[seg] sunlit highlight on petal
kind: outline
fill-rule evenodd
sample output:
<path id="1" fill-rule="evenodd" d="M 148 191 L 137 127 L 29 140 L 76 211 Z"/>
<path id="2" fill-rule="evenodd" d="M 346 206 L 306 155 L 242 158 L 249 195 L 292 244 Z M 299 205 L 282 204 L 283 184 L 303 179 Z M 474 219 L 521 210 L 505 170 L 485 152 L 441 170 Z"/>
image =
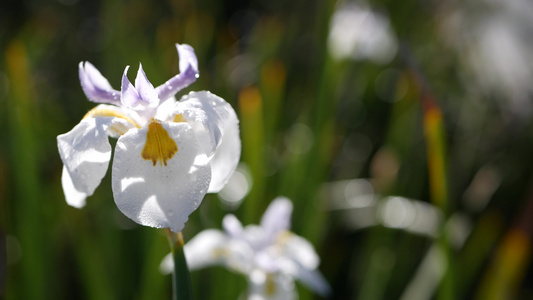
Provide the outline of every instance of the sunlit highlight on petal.
<path id="1" fill-rule="evenodd" d="M 131 177 L 127 178 L 123 178 L 121 181 L 121 190 L 122 192 L 126 190 L 129 186 L 136 183 L 140 183 L 145 182 L 145 179 L 141 177 Z"/>

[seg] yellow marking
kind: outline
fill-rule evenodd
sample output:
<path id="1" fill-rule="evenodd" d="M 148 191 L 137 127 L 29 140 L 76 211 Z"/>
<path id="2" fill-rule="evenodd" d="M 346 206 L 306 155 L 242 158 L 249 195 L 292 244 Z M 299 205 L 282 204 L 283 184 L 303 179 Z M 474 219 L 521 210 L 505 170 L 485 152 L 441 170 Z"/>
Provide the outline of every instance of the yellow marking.
<path id="1" fill-rule="evenodd" d="M 174 122 L 178 122 L 176 123 L 183 122 L 187 122 L 187 121 L 182 114 L 176 114 L 174 117 Z"/>
<path id="2" fill-rule="evenodd" d="M 280 232 L 276 238 L 276 243 L 283 246 L 287 243 L 292 236 L 292 234 L 290 231 L 286 230 Z"/>
<path id="3" fill-rule="evenodd" d="M 277 291 L 276 290 L 276 285 L 274 275 L 271 273 L 267 273 L 266 278 L 265 292 L 268 297 L 271 297 L 275 295 Z"/>
<path id="4" fill-rule="evenodd" d="M 211 257 L 217 259 L 229 256 L 229 253 L 227 249 L 221 248 L 215 248 L 211 253 Z"/>
<path id="5" fill-rule="evenodd" d="M 167 165 L 167 160 L 171 159 L 178 150 L 178 148 L 175 141 L 170 137 L 168 133 L 163 127 L 159 121 L 152 119 L 149 124 L 146 139 L 146 143 L 142 151 L 141 155 L 143 159 L 152 161 L 154 167 L 158 161 L 162 164 Z"/>
<path id="6" fill-rule="evenodd" d="M 127 132 L 129 128 L 128 128 L 121 123 L 116 123 L 109 127 L 109 130 L 120 136 L 121 135 L 125 134 Z"/>
<path id="7" fill-rule="evenodd" d="M 135 127 L 140 128 L 140 126 L 130 117 L 124 114 L 112 109 L 99 107 L 96 107 L 92 109 L 82 118 L 84 119 L 90 117 L 115 117 L 123 119 L 130 123 L 134 125 Z"/>

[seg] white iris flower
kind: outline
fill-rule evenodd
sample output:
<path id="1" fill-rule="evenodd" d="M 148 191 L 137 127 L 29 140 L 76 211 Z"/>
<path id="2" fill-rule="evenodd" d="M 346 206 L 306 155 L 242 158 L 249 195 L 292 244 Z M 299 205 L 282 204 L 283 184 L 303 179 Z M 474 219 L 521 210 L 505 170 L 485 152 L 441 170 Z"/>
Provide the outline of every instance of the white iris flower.
<path id="1" fill-rule="evenodd" d="M 289 231 L 291 214 L 293 207 L 291 201 L 283 197 L 278 197 L 270 204 L 261 220 L 260 226 L 250 225 L 243 227 L 239 220 L 233 215 L 226 215 L 223 221 L 224 231 L 210 229 L 201 232 L 187 243 L 184 247 L 185 255 L 190 269 L 198 269 L 213 265 L 222 265 L 233 271 L 246 275 L 249 284 L 246 299 L 296 299 L 297 295 L 294 287 L 295 278 L 312 290 L 324 296 L 330 293 L 330 286 L 317 269 L 319 262 L 319 258 L 311 244 L 303 238 Z M 166 273 L 171 273 L 173 269 L 172 255 L 167 255 L 161 264 L 161 272 Z"/>
<path id="2" fill-rule="evenodd" d="M 123 74 L 121 91 L 114 90 L 104 76 L 89 62 L 79 64 L 79 75 L 82 88 L 89 100 L 100 104 L 86 114 L 79 124 L 70 131 L 57 137 L 59 152 L 64 165 L 62 179 L 63 188 L 68 205 L 80 208 L 86 204 L 86 197 L 92 195 L 107 171 L 112 151 L 108 137 L 118 138 L 113 159 L 112 172 L 112 186 L 114 199 L 119 209 L 127 216 L 139 224 L 159 228 L 169 228 L 175 232 L 180 232 L 189 216 L 200 204 L 206 193 L 220 191 L 236 167 L 240 158 L 241 147 L 237 115 L 231 106 L 223 99 L 207 91 L 193 92 L 176 101 L 175 94 L 195 81 L 198 76 L 198 62 L 192 46 L 176 44 L 180 60 L 179 65 L 180 73 L 156 88 L 150 83 L 140 64 L 134 86 L 127 78 L 128 65 Z"/>

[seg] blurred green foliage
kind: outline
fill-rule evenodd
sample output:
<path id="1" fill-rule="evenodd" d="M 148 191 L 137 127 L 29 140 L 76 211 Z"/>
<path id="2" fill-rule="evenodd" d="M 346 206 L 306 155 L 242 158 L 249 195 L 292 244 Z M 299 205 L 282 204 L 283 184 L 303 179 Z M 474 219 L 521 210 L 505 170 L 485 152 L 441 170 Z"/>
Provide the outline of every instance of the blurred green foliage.
<path id="1" fill-rule="evenodd" d="M 200 79 L 186 90 L 209 90 L 229 101 L 240 116 L 243 162 L 249 168 L 253 184 L 250 192 L 239 207 L 225 205 L 217 195 L 208 195 L 186 225 L 184 232 L 186 241 L 205 228 L 219 228 L 224 214 L 235 213 L 245 224 L 256 223 L 271 200 L 282 194 L 294 202 L 292 230 L 313 242 L 322 259 L 320 269 L 334 289 L 330 299 L 397 299 L 416 283 L 417 271 L 434 250 L 443 255 L 433 261 L 445 265 L 428 297 L 444 299 L 526 299 L 533 297 L 532 272 L 529 266 L 533 215 L 533 194 L 531 190 L 533 135 L 531 116 L 508 109 L 506 96 L 485 91 L 468 67 L 463 48 L 456 48 L 443 28 L 459 9 L 477 5 L 483 1 L 456 2 L 375 0 L 367 3 L 390 18 L 390 25 L 399 42 L 401 50 L 391 61 L 379 64 L 369 60 L 335 59 L 327 49 L 331 18 L 340 4 L 335 1 L 231 0 L 140 1 L 30 0 L 0 3 L 0 226 L 2 262 L 0 266 L 0 299 L 170 299 L 171 279 L 159 273 L 159 263 L 169 250 L 163 231 L 136 225 L 117 210 L 112 198 L 109 173 L 81 211 L 65 204 L 60 181 L 62 164 L 57 152 L 56 135 L 69 131 L 94 104 L 87 101 L 79 84 L 77 69 L 79 61 L 90 61 L 118 88 L 124 67 L 142 62 L 148 77 L 156 86 L 178 72 L 178 59 L 173 43 L 192 44 L 199 59 Z M 348 221 L 357 220 L 354 207 L 339 209 L 330 204 L 337 196 L 331 188 L 332 183 L 356 179 L 368 179 L 380 204 L 385 196 L 399 196 L 430 204 L 444 216 L 435 236 L 430 237 L 380 223 L 379 213 L 371 211 L 372 226 L 353 227 Z M 192 272 L 193 288 L 197 299 L 237 299 L 247 285 L 242 277 L 217 267 Z M 466 242 L 456 244 L 447 226 L 458 216 L 468 224 L 458 230 Z M 319 298 L 298 285 L 300 299 Z M 532 98 L 529 93 L 519 110 L 529 110 Z M 431 110 L 424 106 L 427 96 L 432 99 Z"/>

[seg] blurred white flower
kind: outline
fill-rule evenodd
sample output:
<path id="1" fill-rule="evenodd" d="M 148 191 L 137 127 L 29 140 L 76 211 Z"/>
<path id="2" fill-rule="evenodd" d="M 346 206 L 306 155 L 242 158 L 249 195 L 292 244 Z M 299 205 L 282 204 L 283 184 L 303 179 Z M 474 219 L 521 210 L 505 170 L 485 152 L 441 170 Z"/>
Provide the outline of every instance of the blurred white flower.
<path id="1" fill-rule="evenodd" d="M 335 60 L 350 59 L 366 59 L 383 64 L 389 62 L 396 54 L 398 47 L 397 40 L 389 26 L 389 20 L 384 16 L 364 6 L 353 3 L 342 3 L 336 10 L 331 20 L 328 42 L 329 51 Z"/>
<path id="2" fill-rule="evenodd" d="M 460 58 L 473 77 L 464 76 L 469 85 L 473 82 L 484 97 L 496 97 L 500 102 L 504 111 L 510 112 L 513 116 L 526 117 L 532 113 L 533 79 L 533 21 L 531 17 L 533 13 L 533 2 L 526 0 L 508 0 L 504 1 L 484 0 L 479 0 L 474 3 L 457 2 L 455 6 L 444 14 L 443 30 L 444 36 L 451 45 L 457 49 Z"/>
<path id="3" fill-rule="evenodd" d="M 86 114 L 79 124 L 70 131 L 57 137 L 59 152 L 64 165 L 62 179 L 63 188 L 68 204 L 79 208 L 85 205 L 86 197 L 92 195 L 107 171 L 112 152 L 108 137 L 118 138 L 115 149 L 112 170 L 112 186 L 114 199 L 119 209 L 127 216 L 139 224 L 160 228 L 169 228 L 175 232 L 181 231 L 190 214 L 198 207 L 207 192 L 216 192 L 220 191 L 236 167 L 239 160 L 241 147 L 237 115 L 229 103 L 208 91 L 193 92 L 177 101 L 173 96 L 182 89 L 195 81 L 198 76 L 198 62 L 192 46 L 176 44 L 180 59 L 180 73 L 155 89 L 140 65 L 134 86 L 127 76 L 128 66 L 123 73 L 121 91 L 114 90 L 104 76 L 88 61 L 79 64 L 79 75 L 82 88 L 89 100 L 100 104 Z"/>
<path id="4" fill-rule="evenodd" d="M 321 295 L 327 295 L 330 291 L 329 285 L 317 269 L 319 262 L 319 258 L 313 247 L 307 240 L 288 231 L 292 209 L 292 203 L 287 198 L 278 197 L 270 204 L 262 218 L 260 226 L 250 225 L 243 227 L 239 220 L 233 215 L 227 215 L 223 221 L 224 231 L 210 229 L 201 232 L 187 243 L 184 248 L 188 265 L 192 270 L 214 265 L 222 265 L 231 270 L 246 275 L 249 285 L 246 299 L 295 299 L 294 279 L 298 280 L 309 288 Z M 171 255 L 167 255 L 161 264 L 160 268 L 163 273 L 171 273 L 173 269 L 173 263 Z"/>

